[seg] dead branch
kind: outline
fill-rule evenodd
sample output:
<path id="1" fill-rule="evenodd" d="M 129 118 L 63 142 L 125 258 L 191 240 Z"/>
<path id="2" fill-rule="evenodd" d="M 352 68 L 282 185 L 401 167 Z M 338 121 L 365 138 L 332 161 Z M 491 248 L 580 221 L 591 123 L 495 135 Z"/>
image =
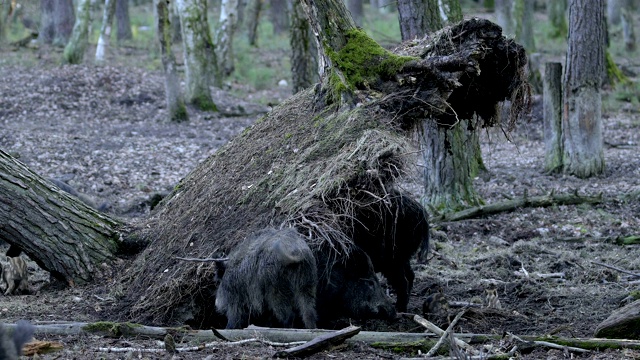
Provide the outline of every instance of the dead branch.
<path id="1" fill-rule="evenodd" d="M 284 357 L 302 357 L 310 355 L 340 344 L 344 342 L 345 340 L 354 336 L 360 332 L 360 327 L 354 326 L 350 326 L 346 328 L 332 333 L 319 336 L 304 344 L 288 349 L 281 351 L 275 353 L 273 357 L 277 358 Z"/>
<path id="2" fill-rule="evenodd" d="M 452 343 L 456 344 L 455 343 L 455 338 L 453 335 L 453 330 L 455 326 L 460 319 L 466 311 L 464 308 L 461 312 L 459 312 L 441 336 L 437 343 L 430 349 L 426 355 L 428 357 L 434 356 L 440 347 L 449 336 L 451 336 Z"/>
<path id="3" fill-rule="evenodd" d="M 626 274 L 630 275 L 634 277 L 640 277 L 640 274 L 636 273 L 626 270 L 610 265 L 607 264 L 594 261 L 591 261 L 591 263 L 608 268 Z"/>
<path id="4" fill-rule="evenodd" d="M 456 212 L 433 217 L 431 221 L 432 224 L 443 222 L 457 221 L 486 216 L 509 211 L 525 207 L 546 207 L 554 205 L 574 205 L 586 203 L 591 204 L 597 204 L 603 202 L 602 196 L 582 196 L 575 193 L 573 194 L 552 194 L 540 196 L 535 196 L 531 197 L 525 196 L 492 204 L 474 207 L 466 209 Z"/>
<path id="5" fill-rule="evenodd" d="M 228 257 L 222 258 L 194 258 L 180 257 L 176 256 L 175 258 L 179 260 L 187 261 L 200 262 L 210 262 L 223 261 L 227 261 L 228 259 Z"/>
<path id="6" fill-rule="evenodd" d="M 437 326 L 419 315 L 415 315 L 413 318 L 414 321 L 423 326 L 434 333 L 439 336 L 443 336 L 446 332 Z M 470 345 L 463 341 L 457 338 L 455 338 L 456 345 L 470 351 L 475 351 Z"/>

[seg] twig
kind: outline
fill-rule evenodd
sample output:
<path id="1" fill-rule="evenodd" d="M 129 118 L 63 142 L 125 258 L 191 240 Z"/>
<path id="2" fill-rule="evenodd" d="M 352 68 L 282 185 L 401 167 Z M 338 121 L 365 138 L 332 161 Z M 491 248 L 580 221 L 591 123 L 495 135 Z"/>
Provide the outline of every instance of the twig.
<path id="1" fill-rule="evenodd" d="M 414 321 L 423 326 L 437 335 L 441 336 L 446 332 L 437 326 L 419 315 L 415 315 L 413 318 Z M 456 345 L 461 347 L 466 350 L 475 351 L 470 345 L 463 341 L 457 338 L 455 338 Z"/>
<path id="2" fill-rule="evenodd" d="M 319 352 L 328 348 L 344 342 L 345 340 L 354 336 L 360 332 L 360 327 L 354 326 L 350 326 L 346 328 L 332 333 L 319 336 L 304 344 L 278 352 L 272 356 L 276 358 L 281 357 L 300 357 L 310 355 Z"/>
<path id="3" fill-rule="evenodd" d="M 636 273 L 626 270 L 610 265 L 607 264 L 594 261 L 591 261 L 591 263 L 608 268 L 614 270 L 636 277 L 640 277 L 640 274 Z"/>
<path id="4" fill-rule="evenodd" d="M 449 336 L 451 333 L 451 339 L 453 344 L 455 344 L 455 338 L 452 333 L 455 326 L 460 319 L 466 311 L 464 308 L 461 312 L 459 312 L 447 328 L 433 347 L 427 352 L 426 357 L 431 357 L 437 352 L 440 347 Z"/>
<path id="5" fill-rule="evenodd" d="M 227 258 L 191 258 L 179 257 L 177 256 L 174 258 L 185 261 L 204 262 L 227 261 L 229 259 Z"/>

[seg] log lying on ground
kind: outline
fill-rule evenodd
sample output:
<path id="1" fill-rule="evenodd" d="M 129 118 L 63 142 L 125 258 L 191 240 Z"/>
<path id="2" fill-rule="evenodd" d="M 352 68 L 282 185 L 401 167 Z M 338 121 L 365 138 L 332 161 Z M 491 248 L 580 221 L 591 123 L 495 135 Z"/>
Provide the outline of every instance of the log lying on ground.
<path id="1" fill-rule="evenodd" d="M 175 324 L 192 323 L 204 326 L 215 324 L 213 305 L 216 287 L 212 264 L 179 261 L 174 257 L 209 258 L 223 257 L 249 234 L 270 225 L 286 224 L 294 227 L 307 238 L 312 250 L 330 249 L 339 257 L 345 257 L 353 228 L 353 220 L 362 208 L 386 199 L 397 179 L 405 171 L 408 160 L 413 159 L 412 129 L 428 119 L 448 124 L 474 113 L 481 115 L 488 127 L 495 123 L 496 104 L 508 98 L 521 105 L 526 97 L 525 55 L 522 47 L 502 36 L 500 27 L 486 20 L 471 19 L 441 31 L 433 37 L 405 44 L 395 54 L 383 49 L 356 28 L 349 31 L 342 49 L 333 49 L 332 58 L 338 65 L 315 87 L 299 93 L 285 102 L 218 151 L 187 176 L 161 204 L 158 210 L 137 232 L 138 237 L 151 242 L 128 272 L 123 285 L 128 291 L 122 302 L 122 318 L 149 324 Z M 355 53 L 366 53 L 364 58 L 356 58 Z"/>
<path id="2" fill-rule="evenodd" d="M 0 239 L 12 245 L 12 257 L 23 251 L 42 268 L 48 271 L 56 278 L 70 285 L 81 284 L 111 276 L 110 268 L 118 262 L 117 254 L 122 251 L 125 245 L 122 236 L 122 223 L 115 219 L 90 207 L 81 201 L 60 190 L 53 184 L 32 171 L 10 155 L 0 149 Z"/>
<path id="3" fill-rule="evenodd" d="M 618 338 L 622 337 L 630 339 L 640 339 L 640 300 L 633 301 L 634 302 L 614 311 L 608 318 L 598 325 L 595 331 L 595 336 L 606 338 Z"/>

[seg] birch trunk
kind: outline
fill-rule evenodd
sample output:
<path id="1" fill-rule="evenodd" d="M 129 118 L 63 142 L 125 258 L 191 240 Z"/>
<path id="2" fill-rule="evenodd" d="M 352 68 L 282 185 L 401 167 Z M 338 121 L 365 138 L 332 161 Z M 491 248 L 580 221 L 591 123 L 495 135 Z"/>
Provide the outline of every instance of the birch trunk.
<path id="1" fill-rule="evenodd" d="M 216 55 L 211 39 L 207 16 L 207 0 L 176 0 L 181 23 L 186 77 L 186 101 L 204 111 L 218 111 L 211 95 L 210 86 L 214 86 L 221 79 L 218 75 Z"/>
<path id="2" fill-rule="evenodd" d="M 233 37 L 237 27 L 238 17 L 238 12 L 239 0 L 223 0 L 221 4 L 219 26 L 216 38 L 216 44 L 218 63 L 218 67 L 223 77 L 228 77 L 234 70 Z"/>
<path id="3" fill-rule="evenodd" d="M 560 63 L 546 63 L 543 84 L 543 116 L 544 130 L 545 152 L 545 171 L 550 172 L 555 172 L 562 169 L 562 67 Z"/>
<path id="4" fill-rule="evenodd" d="M 165 75 L 165 87 L 167 106 L 168 117 L 169 121 L 179 122 L 188 120 L 188 115 L 180 86 L 180 80 L 176 72 L 175 57 L 171 48 L 172 28 L 170 24 L 170 13 L 168 0 L 155 0 L 158 37 L 160 45 L 162 62 Z"/>
<path id="5" fill-rule="evenodd" d="M 600 88 L 603 77 L 605 58 L 605 35 L 604 16 L 605 6 L 603 0 L 571 0 L 569 10 L 569 36 L 564 78 L 563 143 L 563 172 L 584 178 L 603 173 L 605 169 L 603 149 L 603 131 Z"/>
<path id="6" fill-rule="evenodd" d="M 96 57 L 95 59 L 97 64 L 102 64 L 105 60 L 105 54 L 109 46 L 111 34 L 113 20 L 115 12 L 116 4 L 116 0 L 105 0 L 105 4 L 104 8 L 103 19 L 99 38 L 96 50 Z"/>
<path id="7" fill-rule="evenodd" d="M 29 170 L 26 166 L 0 150 L 0 224 L 0 238 L 23 251 L 42 268 L 48 271 L 56 278 L 72 286 L 90 282 L 110 275 L 108 271 L 117 260 L 116 253 L 120 250 L 122 243 L 119 230 L 122 224 L 106 215 L 97 212 L 85 204 L 60 190 L 51 183 Z"/>
<path id="8" fill-rule="evenodd" d="M 73 64 L 78 64 L 82 62 L 84 57 L 85 52 L 88 45 L 88 36 L 90 21 L 90 12 L 91 0 L 78 0 L 77 5 L 77 14 L 71 37 L 65 48 L 63 55 L 63 58 L 66 63 Z"/>

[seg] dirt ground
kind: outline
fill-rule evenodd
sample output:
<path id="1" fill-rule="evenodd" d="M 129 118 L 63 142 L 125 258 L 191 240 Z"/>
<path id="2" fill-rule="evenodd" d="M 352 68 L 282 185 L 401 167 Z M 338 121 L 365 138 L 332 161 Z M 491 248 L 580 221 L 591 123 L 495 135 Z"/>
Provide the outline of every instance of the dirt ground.
<path id="1" fill-rule="evenodd" d="M 638 245 L 616 245 L 616 237 L 637 235 L 640 228 L 640 123 L 637 107 L 625 102 L 616 111 L 604 112 L 606 174 L 588 179 L 543 173 L 544 149 L 539 103 L 529 122 L 519 125 L 508 142 L 499 131 L 483 133 L 482 150 L 487 173 L 475 180 L 476 189 L 487 204 L 525 196 L 556 194 L 602 195 L 604 202 L 594 205 L 527 207 L 482 218 L 434 224 L 429 264 L 414 264 L 417 276 L 408 311 L 421 315 L 424 299 L 439 288 L 450 306 L 427 318 L 444 327 L 461 309 L 462 302 L 478 304 L 463 315 L 455 332 L 480 334 L 553 335 L 572 337 L 591 337 L 596 326 L 616 309 L 634 300 L 630 292 L 638 290 L 637 278 L 593 263 L 600 262 L 638 273 L 640 262 Z M 202 113 L 191 109 L 189 123 L 176 124 L 163 122 L 165 112 L 162 74 L 131 67 L 55 66 L 51 59 L 41 58 L 41 66 L 28 68 L 0 63 L 0 147 L 43 176 L 62 179 L 93 198 L 97 204 L 106 204 L 109 212 L 133 221 L 149 213 L 146 201 L 153 193 L 167 191 L 200 162 L 269 109 L 268 105 L 280 102 L 290 94 L 290 88 L 274 86 L 274 90 L 259 93 L 231 84 L 231 89 L 242 98 L 217 89 L 215 95 L 222 113 Z M 68 289 L 51 282 L 47 273 L 29 261 L 32 284 L 37 291 L 36 295 L 0 296 L 0 321 L 13 323 L 22 318 L 37 324 L 71 321 L 86 322 L 102 320 L 114 303 L 110 283 Z M 139 352 L 140 348 L 163 348 L 162 343 L 154 340 L 71 335 L 67 336 L 36 334 L 38 340 L 60 342 L 62 350 L 38 356 L 42 359 L 162 359 L 171 357 L 165 353 Z M 270 357 L 278 348 L 258 343 L 238 345 L 217 345 L 206 350 L 176 354 L 175 359 L 254 359 Z M 396 353 L 375 349 L 360 342 L 315 355 L 311 359 L 385 359 L 416 356 L 412 352 Z M 517 356 L 534 359 L 578 358 L 599 359 L 640 358 L 640 351 L 610 350 L 584 354 L 541 348 Z M 363 322 L 363 330 L 422 332 L 422 327 L 406 318 L 389 323 Z M 495 288 L 502 308 L 486 308 L 486 289 Z M 420 186 L 416 176 L 408 176 L 402 186 L 419 198 Z M 121 353 L 100 352 L 99 347 L 127 348 L 132 351 Z M 509 349 L 512 343 L 496 340 L 490 343 L 494 348 Z M 4 53 L 1 57 L 17 57 L 17 53 Z"/>

